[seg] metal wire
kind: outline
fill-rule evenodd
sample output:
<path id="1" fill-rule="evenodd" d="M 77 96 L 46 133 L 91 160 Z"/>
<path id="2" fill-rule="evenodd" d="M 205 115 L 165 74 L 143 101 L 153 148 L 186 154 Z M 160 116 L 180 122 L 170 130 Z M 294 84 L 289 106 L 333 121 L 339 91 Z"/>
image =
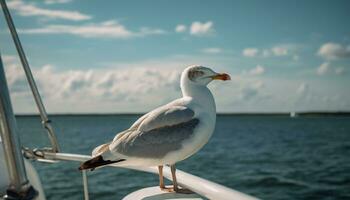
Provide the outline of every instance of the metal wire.
<path id="1" fill-rule="evenodd" d="M 10 13 L 7 7 L 5 0 L 0 0 L 0 1 L 4 15 L 10 31 L 12 38 L 14 42 L 24 70 L 25 72 L 26 77 L 30 86 L 32 93 L 41 117 L 42 123 L 44 127 L 47 131 L 50 142 L 52 147 L 52 151 L 55 152 L 59 152 L 59 148 L 57 140 L 52 126 L 51 125 L 44 106 L 39 92 L 34 79 L 28 62 L 23 49 L 14 24 Z"/>

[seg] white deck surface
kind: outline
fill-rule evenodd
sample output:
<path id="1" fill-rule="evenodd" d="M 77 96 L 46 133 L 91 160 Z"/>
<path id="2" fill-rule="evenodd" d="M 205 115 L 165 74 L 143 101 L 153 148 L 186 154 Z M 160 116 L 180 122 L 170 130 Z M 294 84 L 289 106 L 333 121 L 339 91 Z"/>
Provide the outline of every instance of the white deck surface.
<path id="1" fill-rule="evenodd" d="M 125 200 L 204 200 L 204 198 L 196 194 L 180 194 L 178 193 L 161 191 L 158 185 L 153 187 L 150 187 L 141 189 L 131 193 L 122 199 Z"/>

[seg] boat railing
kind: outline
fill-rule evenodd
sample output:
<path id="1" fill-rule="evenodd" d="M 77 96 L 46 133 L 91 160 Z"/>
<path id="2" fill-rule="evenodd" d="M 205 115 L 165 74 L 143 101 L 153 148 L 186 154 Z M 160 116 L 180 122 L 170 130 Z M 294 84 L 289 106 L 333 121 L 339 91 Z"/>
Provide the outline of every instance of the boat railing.
<path id="1" fill-rule="evenodd" d="M 249 195 L 227 187 L 219 184 L 194 175 L 188 173 L 181 170 L 176 170 L 177 180 L 179 185 L 192 191 L 203 197 L 210 199 L 227 200 L 257 200 L 258 198 Z M 58 153 L 43 151 L 36 151 L 33 155 L 38 158 L 38 161 L 46 162 L 69 161 L 83 162 L 91 158 L 91 156 L 78 154 L 64 153 Z M 108 166 L 110 167 L 123 168 L 156 174 L 158 174 L 158 169 L 155 167 L 134 167 L 118 166 L 117 164 L 113 164 Z M 83 180 L 85 199 L 88 199 L 87 182 L 87 176 L 86 171 L 82 171 L 83 175 Z M 169 167 L 164 166 L 164 177 L 171 180 L 171 172 Z"/>

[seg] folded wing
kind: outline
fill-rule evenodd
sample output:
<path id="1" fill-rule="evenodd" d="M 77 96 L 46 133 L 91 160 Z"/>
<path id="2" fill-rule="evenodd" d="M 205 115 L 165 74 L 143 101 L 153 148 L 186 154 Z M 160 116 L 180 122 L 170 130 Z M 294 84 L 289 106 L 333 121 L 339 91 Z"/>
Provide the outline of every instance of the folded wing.
<path id="1" fill-rule="evenodd" d="M 178 105 L 166 105 L 149 113 L 144 116 L 128 130 L 125 131 L 117 136 L 109 146 L 110 151 L 119 154 L 124 155 L 127 157 L 158 158 L 162 158 L 168 153 L 180 149 L 182 146 L 183 142 L 192 137 L 195 129 L 199 123 L 199 119 L 195 118 L 195 112 L 186 106 Z"/>

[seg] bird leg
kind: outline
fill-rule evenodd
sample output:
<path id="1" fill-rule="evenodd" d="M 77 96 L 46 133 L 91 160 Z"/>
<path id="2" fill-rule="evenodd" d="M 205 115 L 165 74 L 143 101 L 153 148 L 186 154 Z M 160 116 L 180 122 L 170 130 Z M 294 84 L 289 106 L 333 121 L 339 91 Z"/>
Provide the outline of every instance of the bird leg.
<path id="1" fill-rule="evenodd" d="M 173 181 L 173 190 L 178 193 L 188 194 L 192 194 L 193 192 L 188 189 L 180 188 L 179 189 L 176 177 L 176 171 L 175 164 L 174 164 L 170 166 L 171 168 L 172 177 Z"/>
<path id="2" fill-rule="evenodd" d="M 159 186 L 162 191 L 171 192 L 175 191 L 172 189 L 174 188 L 169 188 L 165 187 L 163 175 L 163 167 L 161 164 L 159 167 L 158 165 L 159 175 Z"/>
<path id="3" fill-rule="evenodd" d="M 179 188 L 178 187 L 176 176 L 176 171 L 175 164 L 174 164 L 170 166 L 171 168 L 172 177 L 173 183 L 173 190 L 177 192 Z"/>
<path id="4" fill-rule="evenodd" d="M 165 188 L 163 174 L 163 166 L 161 165 L 162 166 L 158 166 L 159 176 L 159 186 L 161 189 Z"/>

